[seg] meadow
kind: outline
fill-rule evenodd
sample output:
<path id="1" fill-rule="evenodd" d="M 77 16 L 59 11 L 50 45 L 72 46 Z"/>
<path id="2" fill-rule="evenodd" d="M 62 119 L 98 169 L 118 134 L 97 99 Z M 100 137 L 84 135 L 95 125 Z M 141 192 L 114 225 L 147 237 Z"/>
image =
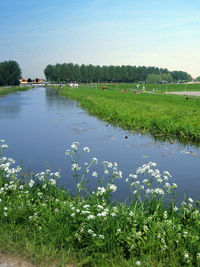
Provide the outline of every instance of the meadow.
<path id="1" fill-rule="evenodd" d="M 197 97 L 189 97 L 166 94 L 165 91 L 165 87 L 168 86 L 168 91 L 184 91 L 185 84 L 172 85 L 174 84 L 164 85 L 159 85 L 160 89 L 149 90 L 156 85 L 145 85 L 146 92 L 142 92 L 142 90 L 137 90 L 141 93 L 134 94 L 134 90 L 136 90 L 136 85 L 126 84 L 117 84 L 113 85 L 107 85 L 107 90 L 102 90 L 102 85 L 92 86 L 86 85 L 82 85 L 77 88 L 72 89 L 66 86 L 59 89 L 61 95 L 77 100 L 83 108 L 93 115 L 108 122 L 129 130 L 133 132 L 147 133 L 169 139 L 176 139 L 185 142 L 185 141 L 198 143 L 200 140 L 200 127 L 199 123 L 200 117 L 200 112 L 199 108 L 200 104 L 200 99 Z M 187 86 L 187 90 L 200 90 L 200 85 L 188 84 Z"/>
<path id="2" fill-rule="evenodd" d="M 196 83 L 186 84 L 182 83 L 176 84 L 175 83 L 169 84 L 139 84 L 139 86 L 138 88 L 136 83 L 133 84 L 129 83 L 114 83 L 112 84 L 94 84 L 99 88 L 101 88 L 102 85 L 104 85 L 113 90 L 120 90 L 133 89 L 138 90 L 136 89 L 142 90 L 144 85 L 146 91 L 150 91 L 154 90 L 154 92 L 159 93 L 167 92 L 180 91 L 200 91 L 200 83 Z M 90 86 L 89 83 L 88 86 Z"/>
<path id="3" fill-rule="evenodd" d="M 40 173 L 28 175 L 24 173 L 22 168 L 15 165 L 14 159 L 4 157 L 3 153 L 7 146 L 4 140 L 0 140 L 0 245 L 1 251 L 9 252 L 22 256 L 38 266 L 67 266 L 67 264 L 74 264 L 78 266 L 200 266 L 200 223 L 199 202 L 194 203 L 193 199 L 189 197 L 183 200 L 180 205 L 176 205 L 175 198 L 177 186 L 173 181 L 171 174 L 167 171 L 160 172 L 155 162 L 150 162 L 136 169 L 135 173 L 131 173 L 125 178 L 115 162 L 104 161 L 100 163 L 97 158 L 90 156 L 90 148 L 81 146 L 78 142 L 72 143 L 71 147 L 65 151 L 66 157 L 71 158 L 71 167 L 74 172 L 77 193 L 75 197 L 56 185 L 57 179 L 61 179 L 59 172 L 53 172 L 48 169 Z M 126 202 L 120 203 L 112 201 L 112 194 L 117 194 L 117 187 L 115 183 L 118 179 L 123 179 L 130 193 Z M 98 180 L 98 187 L 91 192 L 86 188 L 90 178 Z M 97 173 L 93 168 L 97 164 L 102 164 L 102 173 Z M 81 157 L 88 158 L 83 166 L 78 164 Z"/>

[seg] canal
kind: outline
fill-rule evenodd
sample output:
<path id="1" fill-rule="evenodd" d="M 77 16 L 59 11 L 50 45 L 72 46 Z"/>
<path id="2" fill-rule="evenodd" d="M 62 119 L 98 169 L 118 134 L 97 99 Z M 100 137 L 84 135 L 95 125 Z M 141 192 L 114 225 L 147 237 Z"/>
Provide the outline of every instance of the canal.
<path id="1" fill-rule="evenodd" d="M 91 171 L 96 170 L 99 174 L 103 173 L 102 162 L 105 160 L 118 163 L 118 167 L 123 173 L 123 178 L 117 182 L 118 189 L 114 196 L 118 199 L 125 199 L 129 191 L 125 179 L 129 173 L 134 173 L 138 167 L 150 161 L 156 162 L 160 171 L 167 170 L 173 175 L 172 181 L 178 184 L 178 198 L 183 199 L 184 195 L 199 199 L 200 179 L 199 172 L 200 174 L 200 153 L 199 148 L 191 145 L 183 145 L 175 141 L 174 143 L 155 141 L 153 137 L 137 134 L 133 134 L 99 120 L 96 117 L 88 115 L 87 112 L 80 108 L 77 102 L 58 95 L 58 91 L 54 89 L 41 87 L 30 89 L 29 91 L 13 93 L 0 98 L 0 139 L 4 139 L 10 148 L 5 151 L 5 155 L 14 158 L 19 166 L 22 164 L 25 171 L 31 171 L 36 173 L 48 168 L 54 171 L 61 170 L 62 178 L 57 182 L 73 192 L 75 185 L 71 168 L 71 163 L 70 158 L 65 155 L 65 150 L 70 148 L 70 145 L 75 141 L 79 142 L 81 150 L 85 146 L 89 147 L 91 151 L 88 155 L 86 152 L 81 160 L 82 165 L 93 157 L 98 158 L 99 162 Z M 91 180 L 89 187 L 92 190 L 96 184 L 96 177 L 88 176 Z"/>

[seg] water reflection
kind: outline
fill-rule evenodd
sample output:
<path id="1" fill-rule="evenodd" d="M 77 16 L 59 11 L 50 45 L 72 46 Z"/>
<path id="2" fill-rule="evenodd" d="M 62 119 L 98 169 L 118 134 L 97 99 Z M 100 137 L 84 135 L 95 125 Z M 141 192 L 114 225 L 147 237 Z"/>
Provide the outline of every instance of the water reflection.
<path id="1" fill-rule="evenodd" d="M 56 107 L 56 109 L 60 108 L 61 109 L 65 108 L 66 109 L 72 109 L 72 108 L 77 106 L 76 102 L 68 99 L 64 99 L 63 97 L 59 96 L 59 91 L 52 88 L 45 88 L 45 97 L 46 103 L 49 108 Z"/>
<path id="2" fill-rule="evenodd" d="M 16 95 L 12 94 L 10 94 L 9 98 L 5 96 L 0 98 L 0 118 L 5 119 L 14 119 L 18 117 L 21 110 L 21 106 L 20 95 L 22 94 L 18 94 L 19 99 L 20 100 L 16 101 Z"/>

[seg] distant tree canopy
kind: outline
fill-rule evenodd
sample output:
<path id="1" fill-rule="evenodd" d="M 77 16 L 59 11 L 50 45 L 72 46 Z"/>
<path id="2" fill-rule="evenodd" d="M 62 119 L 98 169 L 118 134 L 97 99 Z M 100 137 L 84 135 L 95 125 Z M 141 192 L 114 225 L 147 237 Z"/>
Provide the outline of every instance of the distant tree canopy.
<path id="1" fill-rule="evenodd" d="M 167 74 L 150 74 L 147 76 L 146 83 L 153 84 L 165 82 L 169 83 L 173 81 L 172 75 L 169 73 Z"/>
<path id="2" fill-rule="evenodd" d="M 7 61 L 3 62 L 0 62 L 0 86 L 9 85 L 19 85 L 19 80 L 21 77 L 21 70 L 17 62 L 15 61 Z"/>
<path id="3" fill-rule="evenodd" d="M 125 82 L 129 83 L 134 82 L 146 82 L 148 77 L 150 82 L 151 75 L 158 75 L 153 77 L 157 77 L 155 83 L 160 82 L 164 80 L 168 82 L 177 81 L 188 81 L 193 78 L 187 73 L 182 71 L 173 71 L 171 72 L 166 69 L 154 67 L 136 66 L 127 65 L 117 66 L 105 66 L 83 65 L 85 64 L 80 65 L 71 63 L 57 64 L 55 65 L 49 65 L 44 69 L 44 73 L 48 81 L 63 82 L 69 82 L 73 81 L 80 82 Z"/>
<path id="4" fill-rule="evenodd" d="M 199 75 L 196 79 L 199 83 L 200 81 L 200 77 Z"/>

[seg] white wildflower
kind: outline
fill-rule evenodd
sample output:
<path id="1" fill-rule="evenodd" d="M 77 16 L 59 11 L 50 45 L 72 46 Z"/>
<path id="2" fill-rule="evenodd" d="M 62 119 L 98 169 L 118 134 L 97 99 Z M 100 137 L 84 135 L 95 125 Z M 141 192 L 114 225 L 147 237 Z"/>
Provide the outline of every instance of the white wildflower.
<path id="1" fill-rule="evenodd" d="M 90 148 L 88 147 L 84 147 L 83 150 L 84 152 L 88 152 L 89 153 L 90 152 Z"/>
<path id="2" fill-rule="evenodd" d="M 114 165 L 110 162 L 108 162 L 107 166 L 109 167 L 107 168 L 112 168 L 113 166 Z"/>
<path id="3" fill-rule="evenodd" d="M 171 187 L 170 183 L 166 182 L 164 186 L 166 188 L 170 188 Z"/>
<path id="4" fill-rule="evenodd" d="M 163 174 L 168 176 L 171 177 L 172 177 L 170 173 L 168 171 L 164 171 Z"/>
<path id="5" fill-rule="evenodd" d="M 107 174 L 109 174 L 109 170 L 105 170 L 104 173 L 105 174 L 109 175 Z"/>
<path id="6" fill-rule="evenodd" d="M 191 204 L 192 203 L 195 201 L 193 199 L 189 197 L 188 200 Z"/>
<path id="7" fill-rule="evenodd" d="M 89 214 L 88 219 L 94 219 L 96 217 L 94 215 L 90 215 Z"/>
<path id="8" fill-rule="evenodd" d="M 178 187 L 176 183 L 173 183 L 172 186 L 175 190 L 177 187 Z"/>
<path id="9" fill-rule="evenodd" d="M 184 254 L 184 258 L 187 259 L 189 259 L 189 255 L 188 252 L 185 252 Z"/>
<path id="10" fill-rule="evenodd" d="M 73 142 L 71 146 L 72 149 L 77 150 L 78 148 L 79 142 Z"/>
<path id="11" fill-rule="evenodd" d="M 33 186 L 35 183 L 35 181 L 31 179 L 29 183 L 29 186 L 32 187 L 33 187 Z"/>
<path id="12" fill-rule="evenodd" d="M 92 161 L 97 164 L 98 163 L 98 159 L 94 157 L 93 156 Z"/>
<path id="13" fill-rule="evenodd" d="M 174 209 L 175 212 L 179 209 L 175 206 Z"/>
<path id="14" fill-rule="evenodd" d="M 109 184 L 109 189 L 113 192 L 115 192 L 117 190 L 117 186 L 113 184 Z"/>
<path id="15" fill-rule="evenodd" d="M 51 185 L 56 185 L 56 180 L 54 179 L 50 179 L 49 181 Z"/>
<path id="16" fill-rule="evenodd" d="M 107 212 L 105 210 L 102 212 L 97 214 L 98 217 L 106 217 L 107 216 Z"/>
<path id="17" fill-rule="evenodd" d="M 72 166 L 72 170 L 80 170 L 82 168 L 77 164 L 79 163 L 73 163 Z"/>
<path id="18" fill-rule="evenodd" d="M 98 193 L 101 195 L 106 192 L 106 189 L 103 187 L 98 187 L 97 190 L 98 188 Z"/>
<path id="19" fill-rule="evenodd" d="M 95 171 L 93 171 L 92 175 L 93 177 L 97 177 L 98 175 L 99 174 Z"/>

